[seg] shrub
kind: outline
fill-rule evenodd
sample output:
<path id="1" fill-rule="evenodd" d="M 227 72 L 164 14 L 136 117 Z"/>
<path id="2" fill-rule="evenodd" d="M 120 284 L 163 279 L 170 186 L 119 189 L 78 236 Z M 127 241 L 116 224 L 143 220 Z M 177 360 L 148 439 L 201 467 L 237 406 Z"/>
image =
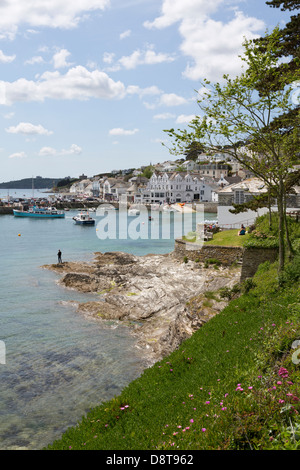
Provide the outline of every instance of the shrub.
<path id="1" fill-rule="evenodd" d="M 241 287 L 240 284 L 235 284 L 232 288 L 226 287 L 222 288 L 219 290 L 219 294 L 221 298 L 225 298 L 229 300 L 231 300 L 235 298 L 239 295 L 241 291 Z"/>
<path id="2" fill-rule="evenodd" d="M 204 266 L 206 268 L 210 265 L 220 266 L 222 264 L 220 260 L 218 260 L 220 259 L 210 258 L 205 261 Z"/>
<path id="3" fill-rule="evenodd" d="M 279 276 L 279 285 L 289 284 L 295 282 L 297 282 L 300 278 L 300 253 L 298 253 L 293 259 L 292 261 L 285 266 L 284 270 Z"/>
<path id="4" fill-rule="evenodd" d="M 247 293 L 246 294 L 252 289 L 256 287 L 256 283 L 254 282 L 252 278 L 248 278 L 250 279 L 246 279 L 243 283 L 242 288 L 243 293 Z"/>

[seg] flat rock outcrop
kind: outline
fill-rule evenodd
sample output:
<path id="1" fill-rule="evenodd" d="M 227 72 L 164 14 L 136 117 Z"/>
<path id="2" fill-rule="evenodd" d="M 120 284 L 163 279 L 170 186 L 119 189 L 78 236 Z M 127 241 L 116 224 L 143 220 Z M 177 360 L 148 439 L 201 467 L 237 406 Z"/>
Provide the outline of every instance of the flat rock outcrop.
<path id="1" fill-rule="evenodd" d="M 82 314 L 96 318 L 103 321 L 110 320 L 122 323 L 130 327 L 132 332 L 137 337 L 137 345 L 151 361 L 159 360 L 177 348 L 183 340 L 189 337 L 199 328 L 213 316 L 217 314 L 226 306 L 226 302 L 216 296 L 206 297 L 205 292 L 215 292 L 224 286 L 231 287 L 240 281 L 240 268 L 205 268 L 198 263 L 190 261 L 186 263 L 180 261 L 170 254 L 166 255 L 155 255 L 137 256 L 120 252 L 112 252 L 102 253 L 98 252 L 94 254 L 94 259 L 92 263 L 76 262 L 65 262 L 59 265 L 48 265 L 43 267 L 61 274 L 59 283 L 64 286 L 85 293 L 99 293 L 99 301 L 89 301 L 78 305 L 78 309 Z"/>

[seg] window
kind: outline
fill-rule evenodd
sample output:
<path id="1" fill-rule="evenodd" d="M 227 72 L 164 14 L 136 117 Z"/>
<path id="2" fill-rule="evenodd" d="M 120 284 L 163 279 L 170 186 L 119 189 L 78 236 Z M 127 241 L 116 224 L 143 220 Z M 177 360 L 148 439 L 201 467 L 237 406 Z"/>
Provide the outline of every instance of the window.
<path id="1" fill-rule="evenodd" d="M 237 204 L 243 204 L 245 200 L 244 193 L 244 191 L 242 190 L 236 190 L 234 196 L 234 203 Z"/>

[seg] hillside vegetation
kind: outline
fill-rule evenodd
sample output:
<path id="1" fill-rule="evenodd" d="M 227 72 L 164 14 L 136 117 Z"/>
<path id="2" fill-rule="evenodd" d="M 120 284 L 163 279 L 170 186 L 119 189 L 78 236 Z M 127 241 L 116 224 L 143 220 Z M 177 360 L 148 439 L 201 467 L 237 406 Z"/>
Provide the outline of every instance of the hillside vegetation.
<path id="1" fill-rule="evenodd" d="M 253 279 L 248 280 L 238 289 L 234 289 L 231 302 L 222 312 L 213 318 L 170 355 L 150 368 L 123 390 L 121 394 L 91 410 L 76 426 L 68 429 L 61 438 L 48 446 L 48 450 L 81 450 L 85 449 L 120 450 L 216 450 L 300 449 L 300 375 L 299 371 L 300 347 L 294 342 L 300 339 L 300 252 L 298 252 L 292 262 L 288 263 L 283 273 L 278 277 L 277 264 L 263 263 Z"/>

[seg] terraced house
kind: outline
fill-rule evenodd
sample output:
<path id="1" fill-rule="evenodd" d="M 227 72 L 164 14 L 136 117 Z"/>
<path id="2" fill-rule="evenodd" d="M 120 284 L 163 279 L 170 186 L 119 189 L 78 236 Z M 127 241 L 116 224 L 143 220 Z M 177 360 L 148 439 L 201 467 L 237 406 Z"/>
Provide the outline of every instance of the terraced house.
<path id="1" fill-rule="evenodd" d="M 140 189 L 140 191 L 135 194 L 135 202 L 146 203 L 169 203 L 184 202 L 188 203 L 197 202 L 217 202 L 217 197 L 218 185 L 212 181 L 210 181 L 197 175 L 183 172 L 165 173 L 153 173 L 145 189 Z"/>

